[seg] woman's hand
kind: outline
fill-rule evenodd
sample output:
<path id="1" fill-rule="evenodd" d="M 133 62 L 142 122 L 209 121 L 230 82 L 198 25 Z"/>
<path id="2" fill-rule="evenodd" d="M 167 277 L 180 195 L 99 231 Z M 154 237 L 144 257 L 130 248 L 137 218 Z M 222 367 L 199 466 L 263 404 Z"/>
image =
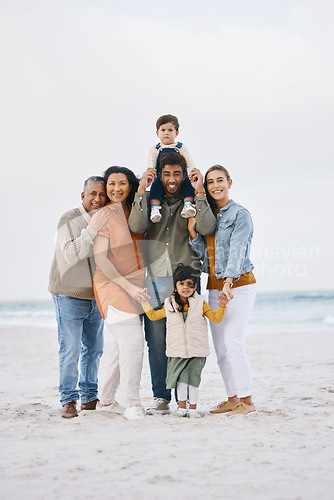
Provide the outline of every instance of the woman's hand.
<path id="1" fill-rule="evenodd" d="M 200 191 L 199 192 L 203 191 L 203 195 L 205 192 L 203 185 L 203 176 L 198 168 L 193 168 L 189 173 L 189 178 L 192 186 L 195 190 L 196 192 Z"/>
<path id="2" fill-rule="evenodd" d="M 89 225 L 96 231 L 98 232 L 105 226 L 109 219 L 109 214 L 106 212 L 102 210 L 98 210 L 91 218 L 90 223 Z"/>
<path id="3" fill-rule="evenodd" d="M 191 239 L 192 239 L 196 238 L 197 234 L 196 229 L 195 231 L 196 217 L 191 217 L 189 218 L 188 219 L 188 230 L 190 238 Z"/>
<path id="4" fill-rule="evenodd" d="M 219 301 L 219 305 L 223 308 L 225 308 L 227 303 L 228 303 L 230 299 L 223 293 L 220 293 L 218 296 Z"/>
<path id="5" fill-rule="evenodd" d="M 137 192 L 141 194 L 143 194 L 146 190 L 152 183 L 154 180 L 156 176 L 156 172 L 154 168 L 147 168 L 147 169 L 143 174 L 140 181 Z"/>
<path id="6" fill-rule="evenodd" d="M 134 285 L 129 284 L 129 285 L 126 290 L 132 298 L 140 303 L 143 303 L 148 302 L 151 297 L 148 295 L 147 290 L 146 288 L 141 288 Z"/>
<path id="7" fill-rule="evenodd" d="M 223 288 L 222 292 L 226 295 L 227 299 L 230 300 L 234 297 L 231 289 L 231 285 L 227 282 L 225 282 Z"/>

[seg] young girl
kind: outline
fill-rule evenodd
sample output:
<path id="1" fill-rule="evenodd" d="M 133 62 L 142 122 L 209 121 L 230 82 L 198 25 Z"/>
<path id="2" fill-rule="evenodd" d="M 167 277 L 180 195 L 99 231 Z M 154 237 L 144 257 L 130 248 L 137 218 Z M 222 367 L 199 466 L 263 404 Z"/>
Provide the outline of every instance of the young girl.
<path id="1" fill-rule="evenodd" d="M 201 373 L 204 367 L 209 351 L 207 322 L 205 317 L 216 323 L 221 322 L 224 316 L 227 298 L 224 294 L 219 294 L 219 304 L 216 312 L 207 304 L 202 296 L 196 293 L 197 282 L 199 278 L 199 272 L 191 267 L 180 264 L 176 269 L 173 275 L 174 291 L 173 295 L 165 300 L 164 306 L 158 310 L 153 310 L 148 302 L 141 304 L 150 320 L 155 321 L 167 317 L 166 352 L 168 359 L 166 384 L 169 389 L 177 388 L 179 407 L 172 415 L 178 417 L 188 417 L 198 418 L 202 415 L 196 410 L 198 398 L 198 390 L 201 379 Z M 189 396 L 189 412 L 186 408 L 187 392 Z"/>

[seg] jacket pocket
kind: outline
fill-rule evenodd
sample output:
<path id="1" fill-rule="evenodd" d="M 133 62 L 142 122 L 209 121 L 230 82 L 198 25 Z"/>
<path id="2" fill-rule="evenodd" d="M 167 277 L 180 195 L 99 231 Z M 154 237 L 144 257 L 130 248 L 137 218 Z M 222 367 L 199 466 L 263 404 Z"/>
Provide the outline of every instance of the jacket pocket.
<path id="1" fill-rule="evenodd" d="M 229 241 L 234 228 L 234 220 L 230 220 L 228 221 L 221 221 L 219 224 L 219 229 L 218 238 L 222 241 Z"/>

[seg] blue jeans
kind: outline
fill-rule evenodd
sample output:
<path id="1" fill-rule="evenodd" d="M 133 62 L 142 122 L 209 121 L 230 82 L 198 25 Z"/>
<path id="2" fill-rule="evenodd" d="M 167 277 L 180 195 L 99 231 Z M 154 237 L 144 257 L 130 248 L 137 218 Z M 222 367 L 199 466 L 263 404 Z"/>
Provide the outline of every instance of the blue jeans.
<path id="1" fill-rule="evenodd" d="M 104 323 L 97 306 L 95 300 L 80 299 L 59 294 L 52 295 L 54 301 L 58 326 L 59 358 L 59 391 L 61 395 L 60 401 L 62 405 L 71 401 L 77 401 L 81 396 L 81 401 L 85 403 L 97 399 L 98 389 L 98 372 L 99 364 L 103 351 L 103 333 Z M 80 377 L 78 385 L 78 366 L 80 354 Z"/>

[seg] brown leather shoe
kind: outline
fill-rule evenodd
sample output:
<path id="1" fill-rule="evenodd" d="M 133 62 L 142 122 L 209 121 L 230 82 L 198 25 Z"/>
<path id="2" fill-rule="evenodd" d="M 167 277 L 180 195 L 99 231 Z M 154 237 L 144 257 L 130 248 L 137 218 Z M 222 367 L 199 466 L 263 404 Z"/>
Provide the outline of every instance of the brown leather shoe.
<path id="1" fill-rule="evenodd" d="M 81 410 L 95 410 L 96 408 L 97 402 L 100 400 L 96 399 L 95 400 L 85 403 L 81 403 Z"/>
<path id="2" fill-rule="evenodd" d="M 76 407 L 76 402 L 74 401 L 72 401 L 67 403 L 62 406 L 62 417 L 65 418 L 73 418 L 78 416 L 78 413 Z"/>

